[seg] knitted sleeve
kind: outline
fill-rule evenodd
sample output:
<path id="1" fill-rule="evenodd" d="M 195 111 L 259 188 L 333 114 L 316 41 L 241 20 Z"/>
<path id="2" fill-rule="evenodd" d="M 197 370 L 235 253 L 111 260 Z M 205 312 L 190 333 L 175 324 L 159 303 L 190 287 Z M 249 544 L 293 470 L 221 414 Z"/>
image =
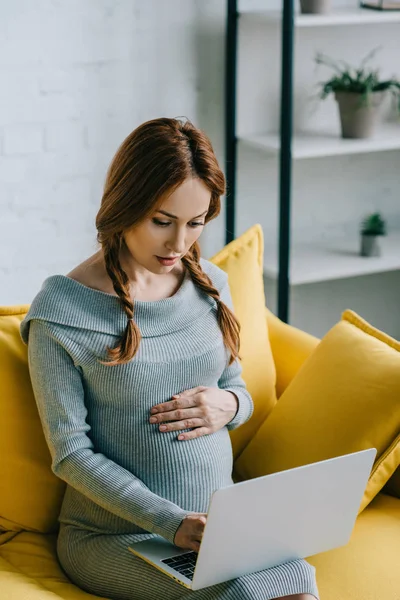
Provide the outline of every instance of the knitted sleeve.
<path id="1" fill-rule="evenodd" d="M 150 532 L 158 534 L 173 543 L 175 534 L 184 517 L 191 513 L 182 509 L 177 505 L 153 493 L 140 479 L 101 453 L 94 450 L 93 444 L 88 434 L 91 428 L 86 419 L 87 415 L 82 377 L 79 368 L 75 366 L 70 355 L 54 337 L 45 321 L 31 320 L 28 349 L 29 368 L 34 394 L 46 440 L 52 457 L 52 470 L 60 478 L 103 508 L 126 520 L 131 522 Z"/>

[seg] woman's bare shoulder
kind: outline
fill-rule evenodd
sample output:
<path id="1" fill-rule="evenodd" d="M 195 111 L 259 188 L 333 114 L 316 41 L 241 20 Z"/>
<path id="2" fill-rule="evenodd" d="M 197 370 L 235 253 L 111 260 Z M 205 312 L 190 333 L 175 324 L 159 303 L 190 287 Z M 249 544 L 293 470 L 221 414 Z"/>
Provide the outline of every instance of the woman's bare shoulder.
<path id="1" fill-rule="evenodd" d="M 79 283 L 87 287 L 108 293 L 115 294 L 114 290 L 110 281 L 106 274 L 101 251 L 99 251 L 72 269 L 66 276 L 77 281 Z"/>

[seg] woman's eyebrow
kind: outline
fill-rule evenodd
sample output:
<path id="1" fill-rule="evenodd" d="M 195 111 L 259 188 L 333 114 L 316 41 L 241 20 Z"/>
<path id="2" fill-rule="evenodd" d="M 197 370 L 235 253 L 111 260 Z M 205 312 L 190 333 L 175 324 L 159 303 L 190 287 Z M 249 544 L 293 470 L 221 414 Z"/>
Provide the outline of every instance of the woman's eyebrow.
<path id="1" fill-rule="evenodd" d="M 169 217 L 174 219 L 178 219 L 178 217 L 171 214 L 167 212 L 162 210 L 158 210 L 157 212 L 161 213 Z M 204 215 L 209 211 L 207 210 L 202 213 L 202 214 L 192 218 L 195 219 L 200 217 Z"/>

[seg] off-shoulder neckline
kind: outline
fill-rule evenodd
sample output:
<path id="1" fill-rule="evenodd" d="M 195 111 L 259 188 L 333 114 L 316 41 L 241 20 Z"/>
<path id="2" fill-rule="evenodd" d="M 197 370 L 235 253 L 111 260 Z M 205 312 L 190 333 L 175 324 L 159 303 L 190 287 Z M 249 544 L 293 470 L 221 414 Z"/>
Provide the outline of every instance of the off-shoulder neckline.
<path id="1" fill-rule="evenodd" d="M 62 326 L 75 327 L 119 336 L 126 329 L 127 317 L 119 298 L 113 294 L 89 287 L 63 274 L 53 274 L 45 279 L 40 290 L 32 302 L 21 330 L 24 341 L 28 339 L 29 323 L 33 318 Z M 184 280 L 174 295 L 160 300 L 150 301 L 138 300 L 134 302 L 134 319 L 140 330 L 142 337 L 157 337 L 161 335 L 168 335 L 192 325 L 194 321 L 216 307 L 215 300 L 194 284 L 190 272 L 186 269 Z M 224 290 L 228 277 L 223 271 L 209 261 L 201 259 L 202 267 L 217 289 Z"/>
<path id="2" fill-rule="evenodd" d="M 56 279 L 64 280 L 76 287 L 81 288 L 87 292 L 98 294 L 105 297 L 111 298 L 118 302 L 120 301 L 118 296 L 116 295 L 89 287 L 66 275 L 60 274 L 53 274 L 46 279 L 51 280 L 58 280 Z M 157 300 L 152 301 L 144 300 L 135 300 L 135 304 L 139 304 L 143 306 L 158 305 L 158 304 L 167 303 L 176 300 L 182 294 L 190 279 L 189 275 L 189 271 L 185 268 L 185 275 L 177 291 L 171 296 Z"/>

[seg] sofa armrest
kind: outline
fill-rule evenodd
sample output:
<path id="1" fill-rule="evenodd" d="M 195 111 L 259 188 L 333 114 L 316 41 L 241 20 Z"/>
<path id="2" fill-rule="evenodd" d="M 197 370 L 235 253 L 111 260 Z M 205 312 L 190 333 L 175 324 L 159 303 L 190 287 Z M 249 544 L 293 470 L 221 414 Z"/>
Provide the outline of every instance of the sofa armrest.
<path id="1" fill-rule="evenodd" d="M 312 335 L 285 323 L 278 318 L 266 307 L 266 316 L 270 342 L 275 364 L 277 377 L 276 386 L 277 397 L 279 398 L 302 365 L 308 357 L 318 345 L 320 340 Z"/>

